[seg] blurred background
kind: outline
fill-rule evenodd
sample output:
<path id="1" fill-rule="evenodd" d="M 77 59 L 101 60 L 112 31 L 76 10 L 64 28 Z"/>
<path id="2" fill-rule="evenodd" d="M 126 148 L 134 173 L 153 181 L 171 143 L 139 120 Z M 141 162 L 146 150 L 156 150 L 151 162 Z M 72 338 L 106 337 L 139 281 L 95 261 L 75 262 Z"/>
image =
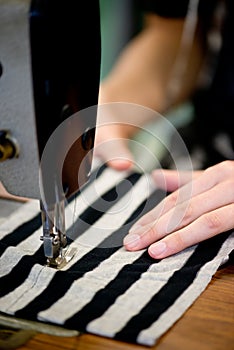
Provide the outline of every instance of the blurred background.
<path id="1" fill-rule="evenodd" d="M 141 31 L 143 22 L 143 15 L 138 5 L 138 2 L 134 0 L 100 0 L 101 32 L 102 51 L 101 66 L 101 80 L 103 80 L 109 73 L 121 52 L 130 40 Z M 150 153 L 155 155 L 158 160 L 162 161 L 168 152 L 173 134 L 173 129 L 170 125 L 163 122 L 163 120 L 159 120 L 148 123 L 144 127 L 145 130 L 137 133 L 133 138 L 129 146 L 133 154 L 136 161 L 144 171 L 152 171 L 157 165 Z M 186 125 L 192 121 L 194 112 L 192 103 L 189 101 L 169 111 L 165 116 L 170 123 L 176 128 L 180 128 Z M 139 147 L 135 147 L 136 144 L 141 144 L 150 151 L 142 154 Z M 199 163 L 194 162 L 194 167 L 199 168 Z M 182 168 L 184 165 L 182 156 L 180 161 Z M 178 157 L 181 150 L 178 149 Z M 157 136 L 160 135 L 160 142 Z"/>

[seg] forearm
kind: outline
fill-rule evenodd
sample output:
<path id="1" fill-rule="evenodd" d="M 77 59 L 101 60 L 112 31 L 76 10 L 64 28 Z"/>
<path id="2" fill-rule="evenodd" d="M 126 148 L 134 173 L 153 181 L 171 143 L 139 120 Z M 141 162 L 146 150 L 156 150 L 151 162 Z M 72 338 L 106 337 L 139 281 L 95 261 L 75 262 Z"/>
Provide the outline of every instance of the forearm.
<path id="1" fill-rule="evenodd" d="M 152 14 L 146 16 L 146 21 L 144 30 L 132 40 L 120 56 L 112 71 L 101 85 L 100 94 L 100 102 L 103 103 L 120 101 L 134 103 L 146 106 L 160 112 L 165 111 L 168 107 L 168 89 L 174 64 L 177 56 L 180 45 L 184 22 L 182 19 L 170 19 L 162 18 Z M 177 104 L 188 98 L 194 90 L 203 59 L 203 47 L 197 30 L 189 57 L 188 62 L 179 92 L 172 103 Z"/>

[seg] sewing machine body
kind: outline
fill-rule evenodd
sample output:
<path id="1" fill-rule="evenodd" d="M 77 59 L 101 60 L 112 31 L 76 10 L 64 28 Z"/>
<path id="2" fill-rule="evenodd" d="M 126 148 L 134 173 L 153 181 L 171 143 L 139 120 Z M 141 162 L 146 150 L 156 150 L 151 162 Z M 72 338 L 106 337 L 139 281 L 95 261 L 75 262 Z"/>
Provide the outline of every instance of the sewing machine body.
<path id="1" fill-rule="evenodd" d="M 92 2 L 92 8 L 88 2 L 72 0 L 68 2 L 64 0 L 53 1 L 49 0 L 26 0 L 22 1 L 12 0 L 0 1 L 1 63 L 2 73 L 0 79 L 1 98 L 0 103 L 1 116 L 0 135 L 0 154 L 1 164 L 0 178 L 8 192 L 20 196 L 40 199 L 42 203 L 42 218 L 44 226 L 44 242 L 48 238 L 50 248 L 44 243 L 46 256 L 51 259 L 59 254 L 58 246 L 63 246 L 67 243 L 63 241 L 64 234 L 64 199 L 69 197 L 77 191 L 86 182 L 91 166 L 92 150 L 95 133 L 96 113 L 96 107 L 92 107 L 88 113 L 79 112 L 98 104 L 99 77 L 100 71 L 100 38 L 99 5 L 98 1 Z M 52 138 L 52 145 L 49 149 L 49 162 L 40 162 Z M 54 133 L 60 127 L 60 140 L 54 143 Z M 70 117 L 77 113 L 75 125 L 73 120 L 70 124 Z M 70 131 L 77 134 L 77 140 L 70 136 Z"/>

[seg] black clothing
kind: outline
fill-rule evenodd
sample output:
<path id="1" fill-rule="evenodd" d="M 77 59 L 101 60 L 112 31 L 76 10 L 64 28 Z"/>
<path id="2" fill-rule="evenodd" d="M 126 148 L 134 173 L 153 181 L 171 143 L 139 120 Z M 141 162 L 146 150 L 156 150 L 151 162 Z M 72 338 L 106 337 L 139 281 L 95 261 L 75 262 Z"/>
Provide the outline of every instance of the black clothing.
<path id="1" fill-rule="evenodd" d="M 206 159 L 203 164 L 204 168 L 211 165 L 226 159 L 234 159 L 234 4 L 233 0 L 220 1 L 216 0 L 199 0 L 198 11 L 199 20 L 205 30 L 206 35 L 212 22 L 213 16 L 218 5 L 222 2 L 225 7 L 225 14 L 223 18 L 221 32 L 222 44 L 215 61 L 215 68 L 213 72 L 211 83 L 203 89 L 196 92 L 192 100 L 195 108 L 195 117 L 190 129 L 190 134 L 185 133 L 185 141 L 190 152 L 198 145 L 203 147 L 207 155 Z M 172 1 L 166 0 L 139 0 L 138 4 L 144 12 L 152 12 L 164 17 L 177 18 L 182 18 L 186 16 L 189 4 L 189 0 Z M 215 140 L 216 136 L 224 133 L 228 137 L 232 146 L 231 151 L 226 154 L 216 149 Z"/>

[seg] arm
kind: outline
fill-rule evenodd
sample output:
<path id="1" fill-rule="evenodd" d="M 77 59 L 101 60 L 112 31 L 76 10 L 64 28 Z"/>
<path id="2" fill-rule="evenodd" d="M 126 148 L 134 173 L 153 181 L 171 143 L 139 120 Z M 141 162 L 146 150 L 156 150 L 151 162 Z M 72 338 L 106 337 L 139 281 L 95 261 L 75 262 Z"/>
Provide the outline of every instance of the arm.
<path id="1" fill-rule="evenodd" d="M 146 14 L 145 19 L 144 30 L 130 42 L 123 51 L 112 70 L 106 79 L 102 82 L 100 92 L 100 103 L 116 102 L 129 102 L 139 104 L 153 109 L 160 113 L 165 111 L 167 107 L 167 92 L 170 81 L 172 70 L 179 50 L 184 23 L 184 19 L 175 19 L 159 17 L 154 14 Z M 194 90 L 203 59 L 204 53 L 201 36 L 198 29 L 197 31 L 183 79 L 182 89 L 179 94 L 173 102 L 173 104 L 177 104 L 188 98 Z"/>
<path id="2" fill-rule="evenodd" d="M 204 51 L 204 46 L 201 37 L 200 29 L 197 29 L 182 83 L 180 91 L 170 105 L 168 105 L 168 89 L 174 64 L 178 55 L 184 23 L 184 19 L 172 19 L 160 17 L 154 14 L 146 14 L 144 29 L 126 46 L 109 75 L 101 84 L 99 103 L 124 102 L 135 103 L 152 109 L 160 113 L 164 112 L 173 105 L 180 103 L 190 97 L 195 88 L 198 75 L 203 61 Z M 118 155 L 112 146 L 103 148 L 100 146 L 102 142 L 110 140 L 123 138 L 128 139 L 137 131 L 137 127 L 116 125 L 112 126 L 98 127 L 96 138 L 97 155 L 101 156 L 104 160 L 108 160 L 108 156 L 116 159 L 116 161 L 109 161 L 109 165 L 117 169 L 121 169 L 128 168 L 132 162 L 132 158 L 127 146 L 126 141 L 119 140 Z M 128 116 L 128 121 L 125 116 L 121 116 L 113 111 L 109 114 L 107 119 L 101 115 L 98 116 L 98 124 L 117 122 L 121 123 L 121 121 L 136 125 L 143 125 L 149 121 L 147 117 L 141 116 Z M 124 164 L 117 158 L 125 158 L 127 160 Z"/>

